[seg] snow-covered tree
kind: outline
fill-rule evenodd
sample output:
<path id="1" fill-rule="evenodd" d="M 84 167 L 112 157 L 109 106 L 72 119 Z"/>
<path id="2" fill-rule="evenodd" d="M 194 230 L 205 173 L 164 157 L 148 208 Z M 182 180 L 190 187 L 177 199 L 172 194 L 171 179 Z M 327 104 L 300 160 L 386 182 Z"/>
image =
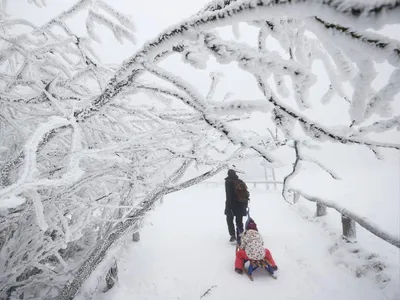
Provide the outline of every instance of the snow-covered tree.
<path id="1" fill-rule="evenodd" d="M 400 87 L 400 47 L 398 42 L 367 29 L 399 22 L 400 4 L 397 0 L 377 1 L 228 1 L 214 1 L 190 18 L 180 22 L 146 43 L 118 67 L 102 64 L 90 42 L 99 40 L 97 24 L 105 25 L 118 41 L 127 40 L 135 43 L 134 26 L 129 17 L 117 11 L 105 0 L 80 0 L 69 9 L 40 26 L 8 15 L 3 0 L 1 13 L 0 140 L 0 299 L 73 299 L 82 284 L 101 262 L 120 238 L 138 228 L 145 213 L 164 195 L 197 183 L 218 173 L 233 159 L 247 155 L 257 155 L 269 162 L 276 161 L 271 150 L 290 142 L 296 149 L 297 157 L 293 173 L 286 178 L 283 193 L 287 198 L 291 177 L 299 173 L 298 166 L 301 160 L 311 161 L 330 173 L 333 178 L 338 177 L 320 162 L 303 154 L 299 149 L 327 141 L 364 146 L 377 153 L 379 148 L 399 149 L 400 145 L 379 138 L 380 133 L 400 128 L 400 119 L 391 108 Z M 218 86 L 218 74 L 211 74 L 212 82 L 209 91 L 200 91 L 188 81 L 161 67 L 160 62 L 171 55 L 181 55 L 184 62 L 196 68 L 205 68 L 209 57 L 213 55 L 221 65 L 236 61 L 238 67 L 252 75 L 265 98 L 261 100 L 211 101 Z M 331 128 L 310 118 L 307 113 L 313 105 L 308 91 L 317 81 L 311 66 L 316 59 L 322 61 L 330 79 L 326 95 L 320 101 L 327 103 L 336 95 L 348 104 L 349 123 L 346 128 Z M 285 138 L 281 142 L 271 137 L 262 142 L 251 139 L 234 125 L 236 120 L 254 111 L 267 113 Z M 245 22 L 259 30 L 258 48 L 221 38 L 216 28 L 229 25 L 237 35 L 237 22 Z M 392 73 L 386 85 L 376 92 L 370 84 L 377 77 L 373 63 L 387 61 L 392 67 Z M 84 35 L 77 35 L 67 23 L 79 13 L 85 14 L 86 30 Z M 194 178 L 181 180 L 191 165 L 207 167 L 208 171 Z M 270 51 L 266 42 L 268 36 L 278 41 L 284 51 L 280 53 Z M 294 133 L 295 126 L 302 128 L 303 136 Z M 287 104 L 285 98 L 294 98 L 296 105 Z M 41 6 L 46 2 L 35 0 L 35 4 Z M 14 28 L 23 26 L 22 33 Z M 177 108 L 172 103 L 184 104 Z"/>

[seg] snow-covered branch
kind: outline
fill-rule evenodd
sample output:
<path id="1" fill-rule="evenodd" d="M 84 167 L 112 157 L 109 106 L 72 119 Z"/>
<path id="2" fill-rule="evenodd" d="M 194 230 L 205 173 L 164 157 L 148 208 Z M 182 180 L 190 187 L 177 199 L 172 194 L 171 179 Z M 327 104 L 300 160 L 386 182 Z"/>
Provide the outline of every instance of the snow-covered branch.
<path id="1" fill-rule="evenodd" d="M 335 179 L 340 177 L 319 161 L 303 153 L 301 139 L 294 134 L 295 126 L 300 125 L 305 134 L 318 143 L 329 141 L 366 146 L 376 153 L 379 147 L 400 149 L 400 145 L 380 138 L 379 133 L 400 129 L 398 113 L 393 111 L 399 90 L 399 42 L 367 30 L 398 22 L 400 7 L 399 1 L 289 1 L 214 0 L 193 16 L 169 28 L 142 46 L 118 67 L 103 64 L 90 43 L 100 41 L 99 23 L 112 33 L 117 41 L 135 41 L 133 21 L 103 0 L 80 0 L 41 26 L 22 19 L 12 19 L 2 6 L 0 60 L 3 67 L 0 78 L 0 208 L 4 216 L 0 222 L 0 255 L 4 263 L 0 265 L 0 298 L 35 299 L 38 290 L 46 291 L 48 298 L 72 299 L 83 282 L 103 259 L 116 241 L 129 231 L 138 229 L 144 216 L 160 197 L 195 184 L 219 172 L 244 149 L 271 162 L 275 160 L 270 151 L 295 140 L 296 160 L 292 174 L 285 177 L 284 197 L 290 189 L 290 180 L 307 161 L 317 165 Z M 171 55 L 180 55 L 182 63 L 205 70 L 210 56 L 214 56 L 219 64 L 236 64 L 254 77 L 263 96 L 248 100 L 233 96 L 229 99 L 216 99 L 219 75 L 212 73 L 210 91 L 199 91 L 194 84 L 157 65 Z M 308 116 L 316 100 L 328 105 L 335 95 L 346 101 L 350 129 L 340 131 Z M 239 130 L 236 122 L 249 118 L 254 111 L 271 116 L 274 125 L 286 138 L 280 142 L 278 135 L 262 136 Z M 231 25 L 236 34 L 239 22 L 245 22 L 259 31 L 256 47 L 220 38 L 217 29 L 223 25 Z M 312 64 L 320 59 L 328 75 L 327 93 L 320 99 L 313 99 L 309 92 L 317 83 L 319 74 L 313 73 Z M 395 68 L 386 84 L 375 92 L 370 86 L 377 77 L 374 65 L 386 59 Z M 182 182 L 182 177 L 192 165 L 206 167 L 211 171 Z M 69 25 L 79 14 L 86 22 L 85 36 L 80 35 Z M 266 41 L 270 36 L 283 48 L 282 52 L 272 51 Z M 25 33 L 19 34 L 13 30 L 14 25 L 23 26 Z M 162 81 L 150 82 L 144 75 L 154 76 Z M 46 1 L 34 0 L 35 5 L 42 6 Z M 345 84 L 350 86 L 352 95 L 344 88 Z M 294 99 L 293 106 L 286 101 L 290 97 Z"/>
<path id="2" fill-rule="evenodd" d="M 282 196 L 288 203 L 292 204 L 294 203 L 290 203 L 288 199 L 288 193 L 289 189 L 288 185 L 288 181 L 297 174 L 299 173 L 301 167 L 300 164 L 301 158 L 299 152 L 299 150 L 298 141 L 294 141 L 295 156 L 296 156 L 293 166 L 292 172 L 286 176 L 285 177 L 283 181 Z"/>
<path id="3" fill-rule="evenodd" d="M 189 97 L 186 98 L 186 103 L 195 110 L 200 113 L 201 113 L 204 120 L 207 124 L 224 134 L 233 144 L 238 144 L 238 143 L 244 147 L 247 147 L 251 149 L 260 154 L 263 158 L 269 162 L 273 162 L 275 160 L 270 153 L 269 153 L 264 149 L 256 145 L 251 145 L 241 136 L 239 132 L 235 132 L 234 128 L 230 127 L 229 125 L 207 113 L 205 101 L 201 95 L 197 93 L 195 89 L 187 84 L 181 79 L 176 77 L 162 69 L 146 62 L 143 62 L 144 67 L 149 71 L 155 75 L 171 83 L 181 90 L 188 94 Z"/>

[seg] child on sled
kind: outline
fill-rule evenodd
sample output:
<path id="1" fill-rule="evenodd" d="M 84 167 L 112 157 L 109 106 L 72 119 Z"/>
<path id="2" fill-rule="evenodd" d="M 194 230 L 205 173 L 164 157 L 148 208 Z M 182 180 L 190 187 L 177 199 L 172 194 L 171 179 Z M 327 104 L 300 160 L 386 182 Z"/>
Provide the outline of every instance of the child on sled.
<path id="1" fill-rule="evenodd" d="M 262 237 L 258 231 L 257 226 L 253 219 L 250 219 L 245 231 L 241 234 L 241 243 L 239 249 L 236 253 L 235 267 L 235 271 L 240 274 L 244 273 L 243 272 L 243 267 L 245 260 L 254 260 L 256 261 L 266 259 L 271 266 L 275 272 L 278 268 L 270 252 L 266 247 L 265 249 Z"/>

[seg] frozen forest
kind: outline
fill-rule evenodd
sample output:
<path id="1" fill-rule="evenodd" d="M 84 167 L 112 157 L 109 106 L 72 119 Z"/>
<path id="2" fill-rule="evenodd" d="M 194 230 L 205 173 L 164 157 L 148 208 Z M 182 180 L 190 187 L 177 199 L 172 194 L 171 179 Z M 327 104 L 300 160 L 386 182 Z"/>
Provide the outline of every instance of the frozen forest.
<path id="1" fill-rule="evenodd" d="M 293 204 L 299 195 L 339 210 L 344 208 L 328 202 L 294 184 L 294 178 L 302 176 L 306 163 L 311 163 L 336 181 L 342 177 L 325 162 L 308 154 L 307 150 L 321 151 L 325 142 L 366 149 L 378 160 L 383 158 L 382 151 L 400 151 L 400 98 L 400 41 L 381 33 L 383 28 L 400 25 L 400 2 L 396 0 L 342 0 L 330 1 L 306 0 L 298 1 L 276 0 L 214 0 L 189 17 L 183 17 L 156 35 L 140 41 L 136 34 L 141 26 L 128 11 L 119 11 L 110 0 L 72 0 L 70 7 L 39 24 L 9 13 L 8 9 L 15 0 L 1 0 L 0 7 L 0 299 L 48 299 L 73 300 L 85 282 L 120 244 L 123 239 L 140 229 L 145 216 L 164 196 L 200 183 L 227 169 L 232 162 L 253 157 L 261 158 L 269 165 L 289 164 L 291 171 L 285 176 L 282 188 L 282 200 Z M 257 89 L 261 97 L 244 99 L 219 92 L 223 75 L 218 72 L 218 65 L 230 65 L 251 76 L 254 85 L 242 89 Z M 113 42 L 132 50 L 127 58 L 116 64 L 104 63 L 97 52 L 103 45 L 102 32 L 113 35 Z M 183 66 L 209 72 L 208 88 L 200 88 L 191 80 L 176 73 L 176 69 L 163 63 L 173 56 Z M 336 102 L 346 123 L 333 124 L 316 117 L 313 108 L 326 106 Z M 270 122 L 270 127 L 261 134 L 243 130 L 238 124 L 257 112 Z M 239 37 L 244 25 L 258 32 L 253 44 L 225 38 L 218 29 L 227 27 L 234 37 Z M 17 0 L 19 6 L 44 10 L 49 3 L 57 0 Z M 385 232 L 384 228 L 374 228 L 375 234 L 400 248 L 399 238 Z M 283 147 L 290 149 L 294 159 L 282 162 L 273 152 Z M 327 74 L 327 81 L 321 84 L 313 66 L 317 61 Z M 324 95 L 316 100 L 311 90 L 316 87 L 324 90 Z M 377 71 L 376 64 L 386 64 L 385 75 Z M 377 89 L 372 83 L 383 75 L 383 84 Z M 270 48 L 271 39 L 279 46 L 279 51 Z M 211 63 L 216 66 L 211 73 L 208 68 Z"/>

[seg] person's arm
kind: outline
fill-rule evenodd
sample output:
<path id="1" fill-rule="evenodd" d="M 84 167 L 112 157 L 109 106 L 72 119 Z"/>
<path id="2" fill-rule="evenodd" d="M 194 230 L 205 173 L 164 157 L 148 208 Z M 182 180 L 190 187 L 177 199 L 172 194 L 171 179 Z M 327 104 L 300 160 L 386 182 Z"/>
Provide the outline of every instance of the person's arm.
<path id="1" fill-rule="evenodd" d="M 248 242 L 248 237 L 247 239 L 246 231 L 244 231 L 241 236 L 241 241 L 240 248 L 244 249 L 245 251 L 245 248 Z"/>
<path id="2" fill-rule="evenodd" d="M 232 190 L 232 182 L 228 180 L 226 182 L 225 180 L 225 185 L 226 197 L 227 207 L 228 209 L 232 209 L 233 207 L 233 202 L 232 204 L 233 199 Z"/>

